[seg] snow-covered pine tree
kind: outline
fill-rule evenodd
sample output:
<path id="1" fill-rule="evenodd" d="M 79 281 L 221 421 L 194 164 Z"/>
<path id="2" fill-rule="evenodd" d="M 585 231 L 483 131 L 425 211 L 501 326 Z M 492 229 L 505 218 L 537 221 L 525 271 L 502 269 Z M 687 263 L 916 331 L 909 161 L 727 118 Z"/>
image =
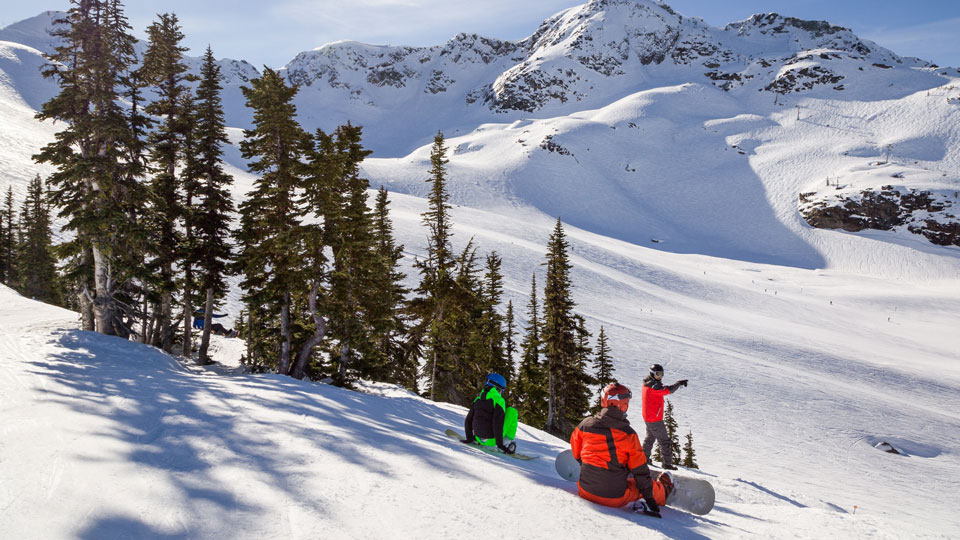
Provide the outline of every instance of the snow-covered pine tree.
<path id="1" fill-rule="evenodd" d="M 537 296 L 536 274 L 532 274 L 531 291 L 527 308 L 527 315 L 528 325 L 521 343 L 521 360 L 513 395 L 519 415 L 520 420 L 531 425 L 542 425 L 546 420 L 546 407 L 548 400 L 546 371 L 540 360 L 540 353 L 541 349 L 539 307 Z"/>
<path id="2" fill-rule="evenodd" d="M 297 90 L 297 86 L 289 86 L 277 71 L 265 67 L 263 76 L 250 80 L 250 86 L 241 87 L 248 106 L 253 110 L 253 128 L 244 131 L 245 138 L 240 145 L 242 156 L 250 161 L 248 165 L 250 172 L 258 176 L 254 183 L 254 188 L 240 206 L 240 230 L 236 233 L 240 249 L 235 267 L 244 275 L 241 285 L 250 319 L 247 341 L 251 363 L 264 365 L 282 374 L 290 374 L 292 338 L 291 314 L 294 297 L 307 281 L 302 273 L 306 255 L 299 226 L 305 210 L 298 204 L 296 192 L 307 172 L 304 158 L 312 150 L 310 137 L 296 121 L 296 108 L 292 102 Z"/>
<path id="3" fill-rule="evenodd" d="M 20 277 L 17 289 L 24 296 L 57 305 L 62 304 L 62 298 L 55 260 L 52 254 L 52 237 L 50 209 L 45 197 L 43 180 L 38 175 L 29 183 L 20 216 L 20 226 L 22 240 L 19 244 L 16 263 Z"/>
<path id="4" fill-rule="evenodd" d="M 72 239 L 59 246 L 58 254 L 71 260 L 68 276 L 74 281 L 83 329 L 112 335 L 127 332 L 118 308 L 117 295 L 128 283 L 129 276 L 136 270 L 129 265 L 130 254 L 139 252 L 141 247 L 131 242 L 131 232 L 138 230 L 137 216 L 145 198 L 139 182 L 139 164 L 130 162 L 130 156 L 139 143 L 124 106 L 120 102 L 121 89 L 130 84 L 129 68 L 135 61 L 134 38 L 118 0 L 86 0 L 75 2 L 63 18 L 57 20 L 51 33 L 59 41 L 43 72 L 44 77 L 56 80 L 60 88 L 59 94 L 43 104 L 37 119 L 60 121 L 64 127 L 53 142 L 47 145 L 33 159 L 53 165 L 57 169 L 48 179 L 52 203 L 66 222 L 64 230 L 76 233 Z"/>
<path id="5" fill-rule="evenodd" d="M 575 368 L 577 360 L 576 322 L 573 310 L 574 304 L 571 293 L 572 284 L 570 278 L 569 245 L 565 238 L 562 223 L 559 218 L 547 244 L 546 279 L 544 292 L 542 340 L 548 379 L 548 409 L 544 430 L 559 437 L 567 437 L 587 411 L 571 407 L 578 396 L 589 391 L 582 388 L 582 378 L 569 376 Z"/>
<path id="6" fill-rule="evenodd" d="M 149 136 L 150 158 L 154 171 L 150 186 L 153 204 L 149 219 L 151 267 L 154 271 L 153 287 L 160 297 L 159 316 L 159 345 L 164 351 L 172 352 L 177 325 L 173 315 L 174 294 L 178 288 L 175 266 L 185 261 L 184 239 L 180 230 L 185 214 L 183 171 L 177 170 L 185 157 L 183 151 L 188 133 L 192 126 L 191 110 L 184 107 L 184 96 L 187 92 L 188 70 L 182 56 L 188 49 L 180 44 L 184 38 L 176 14 L 162 13 L 147 29 L 148 43 L 142 64 L 138 71 L 139 77 L 154 90 L 157 97 L 144 107 L 145 112 L 161 120 Z M 183 294 L 183 300 L 188 303 L 189 294 Z M 184 349 L 184 354 L 188 356 L 191 352 Z"/>
<path id="7" fill-rule="evenodd" d="M 199 284 L 204 300 L 204 328 L 201 337 L 198 362 L 207 363 L 213 312 L 227 291 L 226 279 L 233 252 L 229 241 L 231 214 L 234 210 L 230 192 L 233 177 L 225 173 L 221 165 L 224 146 L 228 144 L 221 93 L 220 68 L 216 63 L 212 50 L 209 46 L 204 56 L 199 83 L 196 90 L 195 122 L 193 129 L 196 152 L 194 160 L 200 180 L 197 190 L 197 203 L 194 209 L 195 237 L 195 260 L 200 272 Z"/>
<path id="8" fill-rule="evenodd" d="M 692 432 L 688 431 L 686 438 L 686 443 L 683 448 L 684 456 L 681 465 L 688 468 L 699 469 L 699 467 L 694 458 L 696 454 L 692 442 Z"/>

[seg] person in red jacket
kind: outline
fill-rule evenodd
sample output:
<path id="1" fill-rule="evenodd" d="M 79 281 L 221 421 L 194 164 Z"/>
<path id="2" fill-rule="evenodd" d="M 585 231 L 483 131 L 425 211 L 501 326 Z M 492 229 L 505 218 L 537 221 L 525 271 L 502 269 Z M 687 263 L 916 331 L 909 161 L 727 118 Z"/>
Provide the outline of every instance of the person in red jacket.
<path id="1" fill-rule="evenodd" d="M 642 415 L 646 425 L 646 436 L 642 445 L 645 455 L 649 455 L 653 447 L 654 440 L 658 443 L 662 458 L 663 469 L 676 470 L 672 462 L 672 452 L 670 438 L 663 419 L 664 409 L 664 396 L 676 392 L 680 386 L 686 387 L 688 382 L 686 379 L 678 381 L 672 385 L 666 387 L 661 383 L 664 373 L 663 367 L 657 363 L 650 367 L 650 374 L 643 380 L 642 395 Z"/>
<path id="2" fill-rule="evenodd" d="M 618 507 L 637 501 L 635 510 L 660 518 L 659 507 L 665 504 L 673 483 L 669 473 L 662 473 L 657 479 L 653 479 L 637 434 L 630 426 L 626 416 L 632 394 L 626 386 L 612 382 L 605 388 L 601 397 L 601 412 L 583 420 L 573 432 L 570 442 L 573 455 L 581 464 L 578 486 L 579 495 L 583 498 L 605 506 Z"/>

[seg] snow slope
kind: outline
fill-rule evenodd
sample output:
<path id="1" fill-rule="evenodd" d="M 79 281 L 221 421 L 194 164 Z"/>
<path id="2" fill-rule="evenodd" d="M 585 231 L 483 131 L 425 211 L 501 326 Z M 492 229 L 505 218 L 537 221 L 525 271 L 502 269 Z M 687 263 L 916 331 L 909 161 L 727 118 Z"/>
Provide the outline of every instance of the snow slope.
<path id="1" fill-rule="evenodd" d="M 708 516 L 698 517 L 667 508 L 662 521 L 597 506 L 576 497 L 575 486 L 556 477 L 551 458 L 566 444 L 528 425 L 519 428 L 520 447 L 541 458 L 524 463 L 486 455 L 446 439 L 441 430 L 462 425 L 464 408 L 432 403 L 394 387 L 369 383 L 358 392 L 271 375 L 247 375 L 217 366 L 215 371 L 184 365 L 152 348 L 77 330 L 75 314 L 23 299 L 0 287 L 0 408 L 3 417 L 0 455 L 0 538 L 447 538 L 493 527 L 495 532 L 515 538 L 579 538 L 625 534 L 639 538 L 693 538 L 948 537 L 956 535 L 956 479 L 960 461 L 951 445 L 959 422 L 955 413 L 931 410 L 928 398 L 894 406 L 882 386 L 932 384 L 917 374 L 881 370 L 877 388 L 869 374 L 841 364 L 812 369 L 801 360 L 789 366 L 755 362 L 752 354 L 713 350 L 713 364 L 740 364 L 738 380 L 724 380 L 722 368 L 710 380 L 675 360 L 666 364 L 670 375 L 690 376 L 692 383 L 674 399 L 682 425 L 694 429 L 703 473 L 717 488 L 717 507 Z M 673 356 L 701 340 L 649 335 L 668 344 Z M 896 457 L 870 447 L 881 436 L 908 454 Z M 955 375 L 938 384 L 955 402 L 959 383 Z M 638 375 L 621 362 L 618 369 L 634 381 Z M 808 378 L 819 378 L 824 388 L 812 391 Z M 729 411 L 714 419 L 704 411 Z M 924 491 L 911 488 L 918 480 L 926 483 Z M 830 382 L 815 372 L 830 371 Z"/>

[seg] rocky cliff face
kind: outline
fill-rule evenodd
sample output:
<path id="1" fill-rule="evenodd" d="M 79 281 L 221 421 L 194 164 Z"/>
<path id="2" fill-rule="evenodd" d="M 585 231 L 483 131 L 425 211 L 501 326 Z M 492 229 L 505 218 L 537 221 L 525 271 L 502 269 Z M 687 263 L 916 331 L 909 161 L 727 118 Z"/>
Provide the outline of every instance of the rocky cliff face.
<path id="1" fill-rule="evenodd" d="M 903 188 L 897 189 L 888 184 L 878 191 L 868 188 L 857 193 L 826 197 L 816 197 L 811 193 L 800 194 L 800 212 L 811 226 L 819 228 L 840 229 L 850 232 L 855 232 L 867 229 L 890 230 L 905 226 L 908 231 L 926 237 L 932 244 L 960 246 L 960 221 L 954 209 L 958 203 L 958 193 L 946 191 L 937 192 Z"/>

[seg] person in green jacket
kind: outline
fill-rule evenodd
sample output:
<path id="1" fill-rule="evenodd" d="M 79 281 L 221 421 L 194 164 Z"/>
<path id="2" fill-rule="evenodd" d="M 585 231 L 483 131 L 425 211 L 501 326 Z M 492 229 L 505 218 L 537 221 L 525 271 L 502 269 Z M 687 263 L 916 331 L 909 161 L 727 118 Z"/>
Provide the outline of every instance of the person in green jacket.
<path id="1" fill-rule="evenodd" d="M 518 412 L 514 407 L 507 407 L 502 395 L 506 386 L 506 381 L 502 375 L 492 372 L 486 379 L 484 386 L 480 393 L 475 399 L 465 420 L 465 428 L 466 438 L 462 442 L 496 447 L 506 454 L 513 454 L 516 449 L 515 439 L 518 422 Z M 508 444 L 504 443 L 505 439 L 511 440 Z"/>

